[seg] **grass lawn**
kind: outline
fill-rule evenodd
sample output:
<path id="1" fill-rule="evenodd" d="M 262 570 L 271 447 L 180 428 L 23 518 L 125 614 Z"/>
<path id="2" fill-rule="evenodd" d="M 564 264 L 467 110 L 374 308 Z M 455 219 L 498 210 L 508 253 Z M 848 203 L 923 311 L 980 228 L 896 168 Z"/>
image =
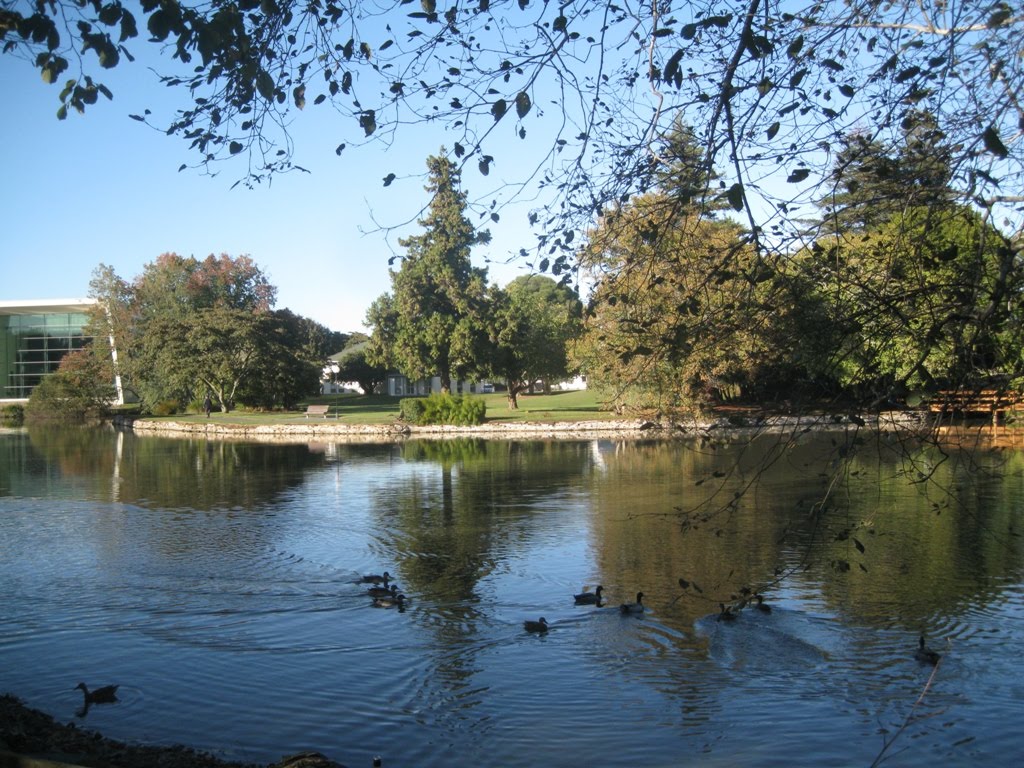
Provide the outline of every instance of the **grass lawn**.
<path id="1" fill-rule="evenodd" d="M 313 397 L 304 402 L 301 410 L 292 412 L 263 412 L 235 411 L 225 414 L 215 411 L 210 415 L 211 422 L 246 425 L 270 425 L 304 423 L 308 421 L 324 421 L 321 417 L 305 418 L 305 404 L 327 404 L 331 406 L 330 414 L 339 416 L 342 423 L 357 424 L 379 424 L 395 422 L 399 413 L 399 398 L 380 395 L 330 395 Z M 520 396 L 518 410 L 509 410 L 505 393 L 481 395 L 487 405 L 487 422 L 541 421 L 546 422 L 608 420 L 618 418 L 612 411 L 601 410 L 599 392 L 585 390 Z M 158 421 L 205 421 L 204 414 L 189 413 L 163 417 L 146 417 Z"/>

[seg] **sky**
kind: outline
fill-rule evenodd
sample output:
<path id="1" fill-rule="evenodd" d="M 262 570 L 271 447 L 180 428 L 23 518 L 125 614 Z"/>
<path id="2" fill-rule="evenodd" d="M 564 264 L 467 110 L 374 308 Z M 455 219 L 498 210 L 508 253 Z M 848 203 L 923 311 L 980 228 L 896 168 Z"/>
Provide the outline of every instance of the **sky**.
<path id="1" fill-rule="evenodd" d="M 183 106 L 184 94 L 165 88 L 138 60 L 103 74 L 115 98 L 102 98 L 82 116 L 72 112 L 64 122 L 56 119 L 60 86 L 46 85 L 32 66 L 9 55 L 0 55 L 0 89 L 5 107 L 0 116 L 0 142 L 4 170 L 0 177 L 0 300 L 86 298 L 94 268 L 104 263 L 129 282 L 142 273 L 143 267 L 167 251 L 201 259 L 210 254 L 249 255 L 278 289 L 277 306 L 309 317 L 337 332 L 363 331 L 366 310 L 375 298 L 391 289 L 387 261 L 399 249 L 395 233 L 386 238 L 377 227 L 412 221 L 429 200 L 424 188 L 425 158 L 454 141 L 435 128 L 413 126 L 391 147 L 378 144 L 352 148 L 363 132 L 329 109 L 307 107 L 292 124 L 296 148 L 294 162 L 311 172 L 285 174 L 251 190 L 236 182 L 245 174 L 242 163 L 224 163 L 215 177 L 178 166 L 196 161 L 181 138 L 168 136 L 128 117 L 147 108 Z M 535 242 L 526 222 L 527 206 L 502 211 L 500 224 L 485 222 L 493 237 L 491 245 L 473 249 L 473 264 L 488 267 L 490 281 L 504 285 L 529 269 L 521 260 L 507 264 L 510 255 Z M 463 172 L 463 187 L 475 198 L 503 181 L 499 164 L 486 180 L 473 169 Z M 386 189 L 382 180 L 389 172 L 398 178 Z M 350 145 L 339 157 L 334 150 L 342 141 Z M 403 234 L 422 231 L 413 223 Z"/>

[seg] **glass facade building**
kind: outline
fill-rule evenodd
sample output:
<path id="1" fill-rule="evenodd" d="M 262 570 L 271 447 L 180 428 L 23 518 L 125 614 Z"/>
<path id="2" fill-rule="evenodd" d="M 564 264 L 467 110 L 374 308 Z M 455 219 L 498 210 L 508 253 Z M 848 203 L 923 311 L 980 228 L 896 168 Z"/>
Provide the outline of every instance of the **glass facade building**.
<path id="1" fill-rule="evenodd" d="M 89 340 L 83 331 L 88 319 L 87 310 L 93 301 L 84 299 L 58 302 L 0 302 L 0 400 L 23 400 L 29 397 L 33 388 L 47 375 L 56 371 L 62 358 L 70 351 L 82 348 Z"/>

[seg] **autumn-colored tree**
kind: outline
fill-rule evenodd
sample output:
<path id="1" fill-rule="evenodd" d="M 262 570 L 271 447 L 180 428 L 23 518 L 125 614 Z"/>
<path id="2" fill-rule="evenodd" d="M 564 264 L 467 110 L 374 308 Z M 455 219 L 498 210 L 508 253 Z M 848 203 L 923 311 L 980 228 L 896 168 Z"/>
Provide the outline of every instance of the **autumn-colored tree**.
<path id="1" fill-rule="evenodd" d="M 759 314 L 746 310 L 763 302 L 759 287 L 764 267 L 742 237 L 742 230 L 735 222 L 710 220 L 693 213 L 680 217 L 659 193 L 636 199 L 620 211 L 606 216 L 592 233 L 581 261 L 599 277 L 584 320 L 585 334 L 575 353 L 589 380 L 608 389 L 618 405 L 640 405 L 668 410 L 695 405 L 742 387 L 772 351 Z"/>
<path id="2" fill-rule="evenodd" d="M 165 399 L 186 403 L 210 390 L 222 410 L 228 410 L 245 378 L 255 370 L 262 355 L 269 355 L 268 343 L 274 326 L 269 313 L 277 293 L 260 268 L 248 257 L 210 256 L 203 260 L 166 253 L 144 267 L 143 272 L 130 286 L 108 267 L 100 265 L 90 288 L 99 305 L 93 322 L 99 337 L 105 325 L 114 341 L 119 375 L 148 408 Z"/>

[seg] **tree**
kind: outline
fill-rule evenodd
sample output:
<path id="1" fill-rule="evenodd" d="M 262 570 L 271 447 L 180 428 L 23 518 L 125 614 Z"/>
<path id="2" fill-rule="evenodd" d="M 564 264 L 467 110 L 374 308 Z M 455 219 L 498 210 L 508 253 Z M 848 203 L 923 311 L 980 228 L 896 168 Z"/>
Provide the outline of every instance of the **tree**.
<path id="1" fill-rule="evenodd" d="M 115 396 L 113 370 L 110 357 L 105 358 L 88 347 L 73 351 L 64 356 L 56 372 L 43 378 L 39 385 L 34 388 L 26 408 L 26 417 L 32 421 L 60 419 L 73 421 L 99 417 L 107 413 Z"/>
<path id="2" fill-rule="evenodd" d="M 339 367 L 337 375 L 342 381 L 353 381 L 357 382 L 365 394 L 373 394 L 386 379 L 387 369 L 384 365 L 376 365 L 370 362 L 370 356 L 371 338 L 362 333 L 353 333 L 349 342 L 341 352 L 335 357 Z"/>
<path id="3" fill-rule="evenodd" d="M 319 393 L 320 379 L 329 350 L 341 334 L 331 331 L 317 322 L 286 309 L 278 309 L 270 313 L 269 321 L 257 341 L 262 347 L 256 367 L 239 388 L 239 399 L 247 404 L 264 408 L 294 408 L 302 399 Z"/>
<path id="4" fill-rule="evenodd" d="M 943 387 L 980 386 L 989 375 L 1015 371 L 1020 361 L 1010 350 L 1020 338 L 1016 304 L 1022 287 L 1019 257 L 1010 244 L 975 211 L 960 205 L 950 208 L 918 207 L 908 209 L 854 239 L 843 236 L 819 238 L 810 254 L 794 261 L 814 271 L 819 305 L 826 309 L 837 332 L 828 373 L 838 384 L 873 402 L 905 399 L 910 393 L 931 393 Z"/>
<path id="5" fill-rule="evenodd" d="M 883 224 L 907 210 L 928 206 L 948 207 L 956 196 L 949 186 L 951 179 L 950 165 L 952 153 L 930 114 L 912 113 L 902 123 L 902 142 L 894 147 L 885 146 L 863 130 L 857 130 L 842 138 L 842 147 L 834 160 L 831 175 L 833 186 L 817 204 L 821 212 L 819 226 L 836 236 L 852 239 Z"/>
<path id="6" fill-rule="evenodd" d="M 596 209 L 648 189 L 655 140 L 682 114 L 688 124 L 702 127 L 698 136 L 711 164 L 730 169 L 725 184 L 734 207 L 759 220 L 756 196 L 791 203 L 790 192 L 774 193 L 762 173 L 769 168 L 801 185 L 853 125 L 868 123 L 882 142 L 894 137 L 905 114 L 920 108 L 934 114 L 956 151 L 957 190 L 991 203 L 1020 196 L 1021 148 L 1012 138 L 1019 132 L 1021 79 L 1017 58 L 1023 18 L 1004 0 L 965 2 L 961 0 L 813 2 L 798 8 L 771 0 L 699 0 L 674 9 L 658 2 L 487 0 L 466 3 L 401 0 L 368 5 L 357 0 L 318 3 L 217 0 L 197 5 L 174 0 L 143 0 L 140 7 L 117 0 L 9 0 L 0 15 L 3 52 L 25 58 L 59 93 L 59 118 L 114 95 L 102 81 L 103 72 L 130 65 L 141 32 L 164 55 L 161 82 L 182 92 L 183 106 L 172 118 L 141 111 L 134 117 L 187 141 L 200 165 L 242 155 L 254 181 L 293 168 L 288 128 L 299 111 L 334 108 L 353 136 L 337 149 L 365 138 L 391 141 L 411 122 L 442 122 L 458 139 L 453 151 L 486 169 L 506 160 L 510 170 L 520 153 L 496 148 L 501 137 L 542 140 L 545 148 L 521 175 L 559 193 L 551 214 L 585 214 L 584 228 Z M 758 226 L 772 227 L 771 215 Z"/>
<path id="7" fill-rule="evenodd" d="M 677 213 L 661 192 L 637 198 L 619 212 L 605 216 L 588 238 L 588 249 L 581 257 L 583 265 L 591 269 L 597 280 L 584 320 L 585 334 L 576 351 L 576 360 L 591 381 L 610 390 L 612 401 L 620 406 L 633 405 L 669 410 L 697 405 L 735 390 L 756 378 L 755 371 L 771 354 L 772 345 L 758 310 L 766 300 L 759 263 L 735 222 L 709 220 L 692 207 L 688 214 Z"/>
<path id="8" fill-rule="evenodd" d="M 273 324 L 271 315 L 221 306 L 198 309 L 183 318 L 157 317 L 151 319 L 147 334 L 164 340 L 155 350 L 153 358 L 156 370 L 162 372 L 175 371 L 175 378 L 189 395 L 200 396 L 204 390 L 210 392 L 222 413 L 230 410 L 243 383 L 263 367 L 261 363 L 270 359 L 268 342 Z"/>
<path id="9" fill-rule="evenodd" d="M 450 160 L 485 175 L 500 167 L 505 181 L 480 207 L 482 215 L 498 215 L 501 203 L 516 199 L 536 200 L 536 268 L 567 279 L 581 241 L 598 218 L 661 186 L 673 160 L 659 142 L 679 123 L 691 125 L 706 168 L 716 168 L 720 177 L 705 186 L 707 206 L 725 206 L 744 221 L 751 246 L 763 262 L 786 257 L 806 245 L 806 208 L 845 184 L 830 161 L 847 150 L 846 137 L 856 128 L 880 156 L 892 157 L 923 114 L 932 122 L 925 130 L 945 137 L 950 196 L 1013 234 L 1021 228 L 1024 195 L 1020 47 L 1024 18 L 1005 0 L 959 0 L 811 2 L 799 7 L 773 0 L 698 0 L 674 8 L 663 2 L 484 0 L 463 3 L 401 0 L 369 5 L 355 0 L 314 3 L 217 0 L 197 5 L 173 0 L 143 0 L 140 10 L 116 0 L 60 0 L 47 4 L 10 0 L 0 15 L 4 52 L 27 58 L 48 83 L 61 83 L 59 115 L 86 109 L 111 93 L 100 79 L 104 69 L 126 66 L 140 29 L 168 55 L 162 83 L 181 90 L 184 104 L 173 117 L 139 110 L 135 118 L 188 141 L 198 164 L 209 169 L 221 159 L 242 157 L 249 184 L 292 168 L 290 126 L 298 111 L 334 108 L 348 134 L 336 151 L 355 144 L 396 141 L 416 123 L 443 125 L 454 138 Z M 380 174 L 388 185 L 394 178 L 384 160 Z M 778 280 L 790 274 L 778 263 Z"/>
<path id="10" fill-rule="evenodd" d="M 491 374 L 501 378 L 506 385 L 510 410 L 518 408 L 518 395 L 540 379 L 546 383 L 568 377 L 572 369 L 567 349 L 580 332 L 582 305 L 575 293 L 542 274 L 517 277 L 505 289 L 493 288 L 491 292 L 492 350 L 490 357 Z"/>
<path id="11" fill-rule="evenodd" d="M 269 311 L 277 292 L 250 257 L 210 256 L 201 261 L 168 253 L 144 266 L 142 275 L 129 285 L 103 264 L 97 270 L 91 285 L 92 295 L 100 301 L 93 322 L 99 338 L 106 338 L 100 331 L 106 328 L 117 352 L 117 370 L 148 408 L 163 400 L 189 402 L 207 390 L 216 397 L 221 410 L 227 411 L 244 381 L 271 352 L 270 344 L 276 327 Z"/>
<path id="12" fill-rule="evenodd" d="M 374 327 L 371 363 L 394 365 L 412 380 L 438 375 L 443 393 L 450 393 L 452 376 L 464 377 L 477 367 L 485 335 L 486 270 L 473 267 L 470 258 L 471 246 L 489 241 L 487 231 L 476 231 L 465 215 L 465 194 L 460 188 L 460 172 L 445 156 L 428 157 L 429 180 L 426 189 L 432 196 L 426 213 L 419 222 L 424 232 L 399 241 L 407 252 L 398 271 L 391 270 L 392 296 L 379 298 L 368 312 L 367 323 Z"/>

